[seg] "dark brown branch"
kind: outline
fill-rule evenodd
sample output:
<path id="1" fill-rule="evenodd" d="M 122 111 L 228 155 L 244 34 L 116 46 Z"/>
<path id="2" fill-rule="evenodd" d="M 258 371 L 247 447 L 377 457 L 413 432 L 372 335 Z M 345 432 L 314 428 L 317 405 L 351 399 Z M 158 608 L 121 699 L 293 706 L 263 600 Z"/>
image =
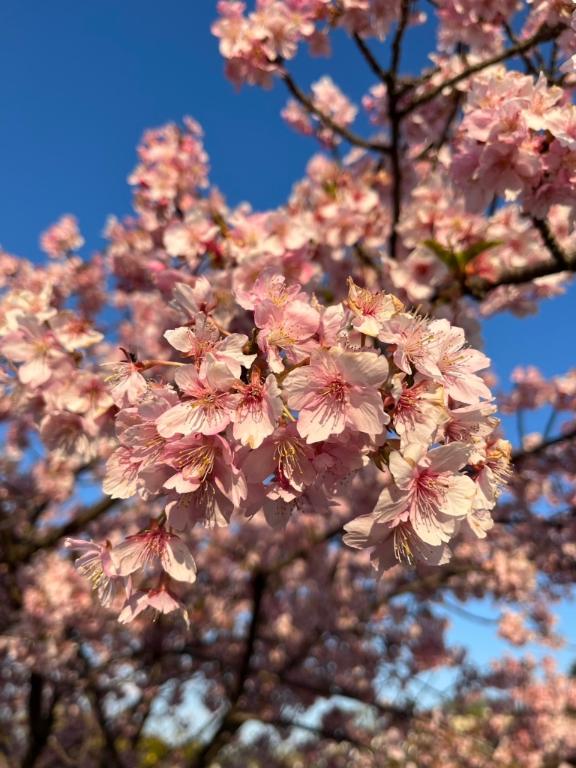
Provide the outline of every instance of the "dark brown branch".
<path id="1" fill-rule="evenodd" d="M 376 710 L 380 715 L 387 716 L 391 716 L 397 721 L 402 721 L 408 719 L 412 716 L 413 712 L 411 707 L 380 703 L 352 689 L 330 684 L 324 686 L 315 684 L 311 681 L 295 678 L 280 672 L 277 677 L 281 682 L 290 687 L 300 689 L 317 695 L 323 698 L 329 699 L 335 696 L 339 696 L 372 708 Z"/>
<path id="2" fill-rule="evenodd" d="M 368 64 L 373 73 L 386 85 L 388 75 L 379 63 L 368 46 L 359 34 L 355 33 L 352 36 L 355 43 Z"/>
<path id="3" fill-rule="evenodd" d="M 567 432 L 554 438 L 545 441 L 530 449 L 515 451 L 512 456 L 512 463 L 517 467 L 524 461 L 533 457 L 543 455 L 549 448 L 560 445 L 566 442 L 576 439 L 576 428 L 575 428 Z"/>
<path id="4" fill-rule="evenodd" d="M 110 726 L 104 709 L 103 698 L 104 694 L 100 689 L 95 679 L 94 674 L 89 659 L 81 644 L 81 640 L 73 630 L 70 635 L 76 640 L 77 648 L 77 654 L 82 666 L 86 685 L 86 691 L 91 704 L 94 715 L 100 729 L 104 742 L 103 759 L 102 763 L 110 768 L 124 768 L 124 764 L 121 757 L 116 744 L 116 739 Z"/>
<path id="5" fill-rule="evenodd" d="M 400 153 L 402 116 L 399 110 L 398 98 L 398 73 L 400 65 L 402 42 L 408 23 L 410 7 L 410 0 L 402 0 L 401 13 L 395 34 L 392 41 L 392 52 L 390 68 L 385 75 L 385 81 L 387 86 L 388 106 L 388 115 L 391 132 L 391 150 L 390 155 L 392 178 L 391 196 L 392 200 L 392 216 L 389 243 L 390 258 L 396 258 L 398 239 L 397 226 L 400 220 L 402 195 L 402 177 Z"/>
<path id="6" fill-rule="evenodd" d="M 344 127 L 339 125 L 330 117 L 317 108 L 313 101 L 300 89 L 286 69 L 280 68 L 280 76 L 291 94 L 308 112 L 314 115 L 328 128 L 352 145 L 372 151 L 386 154 L 390 154 L 390 146 L 381 142 L 367 140 Z"/>
<path id="7" fill-rule="evenodd" d="M 29 736 L 27 749 L 21 764 L 21 768 L 33 768 L 40 757 L 48 741 L 54 722 L 55 707 L 57 700 L 57 694 L 55 688 L 50 695 L 46 704 L 45 700 L 46 696 L 45 679 L 42 675 L 33 671 L 30 676 L 30 685 L 28 699 L 28 720 Z"/>
<path id="8" fill-rule="evenodd" d="M 489 293 L 499 287 L 509 285 L 520 285 L 532 282 L 535 279 L 565 272 L 576 272 L 576 257 L 572 256 L 567 259 L 566 264 L 560 267 L 556 261 L 550 261 L 514 270 L 504 274 L 495 281 L 470 278 L 464 285 L 464 293 L 478 299 L 483 299 Z"/>
<path id="9" fill-rule="evenodd" d="M 458 115 L 463 96 L 459 91 L 452 94 L 452 105 L 443 128 L 440 134 L 436 140 L 430 142 L 415 158 L 418 161 L 425 159 L 431 151 L 440 149 L 445 145 L 449 138 L 452 127 L 455 120 Z"/>
<path id="10" fill-rule="evenodd" d="M 214 734 L 208 743 L 204 745 L 194 757 L 191 764 L 192 768 L 206 768 L 220 751 L 231 739 L 243 723 L 236 718 L 239 703 L 251 671 L 251 666 L 260 624 L 262 617 L 262 602 L 266 589 L 268 576 L 265 572 L 255 571 L 252 578 L 252 613 L 237 677 L 227 710 Z"/>
<path id="11" fill-rule="evenodd" d="M 560 246 L 552 233 L 548 224 L 545 220 L 535 217 L 531 217 L 531 221 L 540 234 L 548 250 L 556 262 L 560 267 L 565 268 L 568 262 L 569 258 Z"/>
<path id="12" fill-rule="evenodd" d="M 399 111 L 400 116 L 404 117 L 416 109 L 432 101 L 446 89 L 454 86 L 475 74 L 489 67 L 525 53 L 541 43 L 553 40 L 565 29 L 565 25 L 557 25 L 551 28 L 544 25 L 538 32 L 528 39 L 489 58 L 468 67 L 458 74 L 444 81 Z"/>
<path id="13" fill-rule="evenodd" d="M 120 500 L 106 497 L 94 504 L 80 509 L 72 519 L 61 525 L 51 529 L 44 535 L 24 544 L 17 548 L 18 562 L 23 563 L 28 562 L 35 553 L 43 549 L 49 548 L 57 544 L 64 537 L 83 531 L 87 525 L 100 517 L 118 504 Z"/>
<path id="14" fill-rule="evenodd" d="M 519 54 L 525 64 L 526 72 L 536 77 L 539 75 L 539 71 L 528 55 L 526 51 L 523 51 Z M 503 27 L 510 42 L 514 45 L 518 45 L 519 41 L 514 34 L 513 30 L 508 22 L 504 22 Z"/>
<path id="15" fill-rule="evenodd" d="M 237 711 L 233 716 L 235 721 L 237 721 L 241 724 L 251 721 L 256 721 L 280 729 L 299 729 L 304 730 L 323 739 L 339 742 L 345 742 L 360 749 L 368 751 L 372 753 L 373 751 L 369 744 L 364 743 L 347 734 L 344 730 L 332 731 L 321 726 L 315 726 L 308 724 L 295 721 L 280 717 L 266 717 L 262 715 L 254 713 Z"/>

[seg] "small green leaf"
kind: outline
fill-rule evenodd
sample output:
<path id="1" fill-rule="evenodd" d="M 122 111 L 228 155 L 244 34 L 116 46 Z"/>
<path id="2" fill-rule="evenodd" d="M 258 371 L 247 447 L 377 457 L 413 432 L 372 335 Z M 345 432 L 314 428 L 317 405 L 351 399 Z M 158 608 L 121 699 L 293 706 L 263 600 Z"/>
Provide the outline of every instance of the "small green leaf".
<path id="1" fill-rule="evenodd" d="M 446 264 L 451 270 L 457 269 L 459 265 L 456 256 L 453 251 L 449 249 L 432 239 L 428 239 L 424 241 L 424 245 L 434 252 L 442 262 Z"/>
<path id="2" fill-rule="evenodd" d="M 484 252 L 502 244 L 502 241 L 480 241 L 463 251 L 455 253 L 456 259 L 459 265 L 463 267 L 467 265 L 474 258 Z"/>

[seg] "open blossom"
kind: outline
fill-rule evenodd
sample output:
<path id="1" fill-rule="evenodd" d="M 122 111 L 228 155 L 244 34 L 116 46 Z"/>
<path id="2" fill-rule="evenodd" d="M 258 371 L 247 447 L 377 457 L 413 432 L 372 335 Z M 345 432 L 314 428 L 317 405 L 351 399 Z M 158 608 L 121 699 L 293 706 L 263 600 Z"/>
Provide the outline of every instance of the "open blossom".
<path id="1" fill-rule="evenodd" d="M 389 419 L 385 413 L 379 389 L 387 379 L 388 365 L 385 358 L 371 352 L 351 352 L 335 348 L 328 351 L 318 351 L 312 355 L 310 365 L 293 371 L 284 380 L 283 388 L 290 408 L 298 411 L 298 432 L 310 443 L 325 440 L 329 435 L 342 433 L 346 427 L 374 436 L 381 433 Z"/>
<path id="2" fill-rule="evenodd" d="M 118 617 L 119 623 L 124 624 L 128 623 L 134 619 L 145 610 L 150 609 L 156 614 L 167 614 L 176 611 L 180 611 L 187 626 L 189 625 L 189 621 L 188 612 L 181 602 L 170 590 L 164 583 L 158 587 L 150 590 L 133 592 L 131 593 Z"/>
<path id="3" fill-rule="evenodd" d="M 12 362 L 21 363 L 18 368 L 18 377 L 23 384 L 35 387 L 43 385 L 52 377 L 55 367 L 65 357 L 65 353 L 60 347 L 53 334 L 33 317 L 23 317 L 19 321 L 17 330 L 6 335 L 0 342 L 0 353 Z"/>
<path id="4" fill-rule="evenodd" d="M 230 416 L 233 423 L 233 434 L 243 445 L 247 445 L 254 449 L 260 446 L 263 440 L 273 433 L 283 409 L 283 403 L 275 376 L 271 374 L 262 382 L 259 369 L 253 369 L 249 384 L 237 384 L 236 387 L 239 392 L 239 399 L 235 409 Z"/>
<path id="5" fill-rule="evenodd" d="M 110 557 L 118 575 L 127 576 L 158 562 L 164 571 L 177 581 L 192 583 L 196 580 L 196 565 L 186 545 L 180 537 L 158 526 L 154 526 L 150 529 L 141 533 L 131 536 L 110 550 Z"/>
<path id="6" fill-rule="evenodd" d="M 440 426 L 449 419 L 444 388 L 435 382 L 427 379 L 418 380 L 411 386 L 407 386 L 405 381 L 395 382 L 399 389 L 393 395 L 395 403 L 391 416 L 393 427 L 400 436 L 402 447 L 410 442 L 415 443 L 428 444 Z M 397 376 L 404 378 L 402 373 Z"/>
<path id="7" fill-rule="evenodd" d="M 142 367 L 137 363 L 130 360 L 110 363 L 103 363 L 102 366 L 107 367 L 110 371 L 105 379 L 110 386 L 110 394 L 118 407 L 123 407 L 139 401 L 148 390 L 148 384 L 142 373 Z"/>
<path id="8" fill-rule="evenodd" d="M 111 558 L 109 545 L 101 545 L 94 542 L 81 539 L 68 538 L 63 541 L 65 546 L 83 553 L 75 561 L 75 566 L 79 572 L 91 582 L 93 589 L 97 590 L 99 601 L 105 607 L 109 607 L 115 596 L 124 592 L 126 581 L 118 572 Z"/>
<path id="9" fill-rule="evenodd" d="M 383 342 L 395 345 L 393 356 L 393 361 L 400 370 L 408 374 L 412 373 L 413 369 L 430 378 L 440 377 L 441 374 L 437 364 L 437 346 L 435 336 L 431 331 L 427 320 L 407 313 L 403 313 L 394 316 L 385 322 L 377 337 Z"/>
<path id="10" fill-rule="evenodd" d="M 392 526 L 394 515 L 391 513 L 377 518 L 372 514 L 362 515 L 355 518 L 344 526 L 346 532 L 343 541 L 349 546 L 356 549 L 371 549 L 371 561 L 380 574 L 400 563 L 411 565 L 422 563 L 429 566 L 437 566 L 445 564 L 450 561 L 450 552 L 446 543 L 442 542 L 433 545 L 423 541 L 414 530 L 410 522 L 402 522 Z"/>
<path id="11" fill-rule="evenodd" d="M 424 445 L 409 445 L 401 452 L 391 452 L 389 465 L 394 484 L 382 491 L 372 515 L 375 522 L 385 522 L 392 526 L 409 522 L 414 532 L 426 544 L 436 547 L 452 539 L 457 519 L 465 518 L 471 511 L 476 489 L 474 482 L 471 478 L 459 472 L 467 462 L 470 450 L 464 443 L 453 443 L 427 452 Z"/>
<path id="12" fill-rule="evenodd" d="M 318 473 L 314 465 L 315 454 L 313 450 L 298 433 L 294 424 L 290 423 L 278 429 L 257 448 L 247 453 L 242 462 L 242 468 L 251 483 L 264 483 L 269 480 L 266 487 L 276 485 L 281 488 L 286 497 L 292 499 L 302 492 L 305 487 L 313 482 Z"/>
<path id="13" fill-rule="evenodd" d="M 482 379 L 475 373 L 490 366 L 490 360 L 482 352 L 465 346 L 466 341 L 463 329 L 453 326 L 446 320 L 441 319 L 430 322 L 429 331 L 435 336 L 437 347 L 437 358 L 436 363 L 441 375 L 441 381 L 447 392 L 453 399 L 468 404 L 476 403 L 482 399 L 491 399 L 492 395 L 489 389 Z"/>
<path id="14" fill-rule="evenodd" d="M 427 248 L 422 247 L 416 249 L 403 260 L 390 260 L 389 265 L 394 286 L 405 291 L 409 300 L 416 303 L 430 299 L 440 285 L 445 284 L 450 280 L 450 274 L 447 268 L 436 255 L 430 252 Z"/>
<path id="15" fill-rule="evenodd" d="M 188 435 L 192 433 L 211 435 L 222 431 L 231 422 L 232 412 L 238 400 L 238 396 L 230 391 L 237 381 L 225 364 L 208 361 L 204 376 L 200 375 L 194 366 L 184 366 L 178 369 L 175 375 L 175 380 L 183 395 L 189 398 L 168 409 L 158 419 L 156 423 L 159 434 L 164 437 L 170 437 L 176 434 Z"/>
<path id="16" fill-rule="evenodd" d="M 230 334 L 221 340 L 219 330 L 204 316 L 199 314 L 193 327 L 185 326 L 166 331 L 164 336 L 170 345 L 188 357 L 192 358 L 198 368 L 206 366 L 206 359 L 209 354 L 211 360 L 224 363 L 235 377 L 240 377 L 242 367 L 249 368 L 257 356 L 244 354 L 243 350 L 249 340 L 245 334 Z"/>
<path id="17" fill-rule="evenodd" d="M 382 323 L 403 310 L 404 308 L 401 302 L 390 294 L 382 292 L 374 293 L 364 288 L 358 287 L 350 277 L 348 283 L 349 290 L 348 294 L 347 305 L 353 315 L 352 324 L 359 332 L 369 336 L 376 337 L 382 327 Z"/>
<path id="18" fill-rule="evenodd" d="M 199 313 L 209 314 L 217 306 L 217 301 L 214 295 L 213 287 L 208 279 L 204 275 L 196 276 L 192 285 L 185 283 L 178 282 L 174 285 L 172 305 L 188 320 L 193 319 L 197 322 L 197 318 Z"/>
<path id="19" fill-rule="evenodd" d="M 49 319 L 49 325 L 55 337 L 58 341 L 67 351 L 72 352 L 76 350 L 86 348 L 98 343 L 104 338 L 102 333 L 95 330 L 87 320 L 79 317 L 71 312 L 64 311 L 58 313 L 54 318 Z"/>
<path id="20" fill-rule="evenodd" d="M 97 451 L 97 447 L 94 440 L 97 430 L 95 424 L 89 420 L 75 413 L 61 411 L 47 414 L 40 423 L 40 435 L 45 446 L 59 458 L 75 456 L 87 461 L 94 457 Z"/>
<path id="21" fill-rule="evenodd" d="M 177 222 L 170 225 L 166 230 L 163 237 L 164 245 L 168 254 L 176 257 L 183 256 L 190 260 L 193 265 L 197 257 L 204 254 L 210 242 L 218 231 L 218 227 L 198 212 L 197 214 L 189 215 L 184 222 Z"/>
<path id="22" fill-rule="evenodd" d="M 318 330 L 320 319 L 319 312 L 307 303 L 297 300 L 280 306 L 268 300 L 256 304 L 255 315 L 255 325 L 260 328 L 257 340 L 259 346 L 266 358 L 270 369 L 275 373 L 281 373 L 284 369 L 283 355 L 287 357 L 290 363 L 298 362 L 298 351 L 302 357 L 302 347 Z"/>
<path id="23" fill-rule="evenodd" d="M 233 512 L 247 496 L 246 481 L 243 472 L 235 465 L 232 451 L 228 442 L 219 435 L 208 436 L 193 434 L 178 440 L 170 442 L 163 453 L 162 460 L 171 470 L 171 475 L 163 482 L 163 488 L 170 490 L 173 494 L 166 507 L 166 511 L 170 525 L 179 530 L 201 523 L 209 527 L 227 525 Z"/>

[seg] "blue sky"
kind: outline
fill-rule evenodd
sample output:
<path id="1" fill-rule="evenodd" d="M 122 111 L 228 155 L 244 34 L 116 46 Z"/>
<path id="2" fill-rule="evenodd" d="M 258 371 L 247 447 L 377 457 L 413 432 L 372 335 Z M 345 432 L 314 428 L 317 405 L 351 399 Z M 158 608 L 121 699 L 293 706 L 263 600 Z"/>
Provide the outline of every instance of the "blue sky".
<path id="1" fill-rule="evenodd" d="M 315 145 L 290 131 L 278 115 L 287 98 L 279 85 L 271 92 L 245 88 L 238 94 L 224 76 L 216 41 L 209 32 L 215 14 L 216 0 L 83 0 L 29 0 L 25 2 L 7 1 L 0 5 L 0 98 L 4 108 L 0 128 L 0 166 L 2 170 L 2 204 L 0 208 L 0 243 L 7 251 L 33 259 L 39 258 L 38 235 L 65 211 L 77 215 L 89 250 L 102 247 L 101 233 L 107 216 L 130 213 L 130 191 L 125 180 L 135 163 L 135 147 L 144 129 L 191 114 L 204 126 L 213 179 L 233 204 L 247 199 L 256 208 L 271 208 L 285 201 L 293 183 L 301 176 Z M 505 314 L 486 322 L 486 347 L 504 384 L 515 364 L 537 364 L 547 374 L 560 373 L 574 364 L 574 342 L 570 329 L 576 325 L 576 303 L 573 289 L 566 297 L 544 302 L 539 316 L 520 320 Z M 358 99 L 373 82 L 363 63 L 356 58 L 350 44 L 342 37 L 335 42 L 336 60 L 300 60 L 290 67 L 304 86 L 328 71 L 349 96 Z M 413 72 L 423 65 L 430 29 L 416 30 L 405 55 L 405 68 Z M 461 638 L 465 624 L 455 619 L 456 634 Z"/>

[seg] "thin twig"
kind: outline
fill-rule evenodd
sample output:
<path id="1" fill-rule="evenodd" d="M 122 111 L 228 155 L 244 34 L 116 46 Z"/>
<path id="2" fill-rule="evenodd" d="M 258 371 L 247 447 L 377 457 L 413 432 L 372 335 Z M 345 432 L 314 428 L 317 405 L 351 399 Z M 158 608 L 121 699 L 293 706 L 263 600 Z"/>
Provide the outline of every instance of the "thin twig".
<path id="1" fill-rule="evenodd" d="M 433 100 L 446 89 L 451 87 L 479 72 L 489 67 L 507 60 L 530 50 L 541 43 L 555 39 L 565 29 L 565 25 L 557 25 L 551 28 L 545 25 L 536 34 L 526 40 L 491 57 L 468 67 L 457 75 L 447 79 L 403 108 L 399 113 L 402 118 L 416 109 Z"/>
<path id="2" fill-rule="evenodd" d="M 335 122 L 331 117 L 319 110 L 313 102 L 300 88 L 293 79 L 286 69 L 282 67 L 279 72 L 281 77 L 289 91 L 293 96 L 306 110 L 314 115 L 325 125 L 335 133 L 347 141 L 352 145 L 372 151 L 382 153 L 389 154 L 391 150 L 389 145 L 381 142 L 367 140 Z"/>
<path id="3" fill-rule="evenodd" d="M 392 51 L 390 68 L 388 72 L 384 74 L 387 87 L 387 95 L 388 115 L 391 132 L 391 151 L 390 155 L 392 178 L 392 217 L 389 241 L 389 252 L 392 259 L 396 258 L 398 238 L 397 228 L 401 214 L 402 188 L 402 180 L 400 150 L 401 138 L 401 126 L 402 116 L 399 110 L 398 103 L 397 81 L 400 64 L 403 38 L 408 24 L 410 7 L 410 0 L 402 0 L 400 17 L 392 43 Z"/>

